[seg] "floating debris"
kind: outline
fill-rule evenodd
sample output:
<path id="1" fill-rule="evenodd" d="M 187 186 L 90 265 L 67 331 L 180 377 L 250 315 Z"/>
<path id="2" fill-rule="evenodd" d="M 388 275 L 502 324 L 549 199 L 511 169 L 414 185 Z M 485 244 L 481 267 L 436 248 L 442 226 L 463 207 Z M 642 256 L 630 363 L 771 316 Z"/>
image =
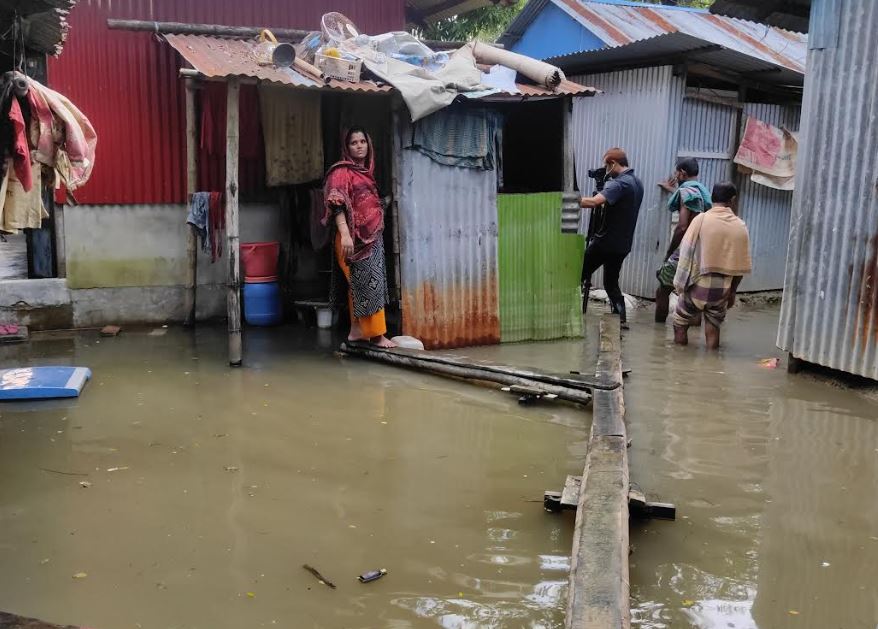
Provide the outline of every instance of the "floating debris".
<path id="1" fill-rule="evenodd" d="M 322 584 L 326 585 L 332 589 L 336 589 L 336 585 L 324 577 L 318 570 L 307 564 L 303 564 L 303 568 L 310 573 Z"/>

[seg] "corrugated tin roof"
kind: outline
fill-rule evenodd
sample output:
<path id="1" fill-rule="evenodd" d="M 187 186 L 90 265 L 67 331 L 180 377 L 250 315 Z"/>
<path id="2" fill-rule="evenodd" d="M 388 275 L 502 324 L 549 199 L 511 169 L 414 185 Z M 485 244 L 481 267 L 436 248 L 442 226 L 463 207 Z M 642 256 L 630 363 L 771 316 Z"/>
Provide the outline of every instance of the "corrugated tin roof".
<path id="1" fill-rule="evenodd" d="M 701 63 L 747 76 L 754 81 L 782 85 L 803 85 L 804 77 L 800 73 L 708 42 L 702 39 L 678 32 L 661 35 L 621 46 L 578 52 L 547 60 L 570 72 L 598 72 L 621 66 L 648 65 L 662 64 L 664 60 L 677 56 L 683 56 L 691 62 Z"/>
<path id="2" fill-rule="evenodd" d="M 349 92 L 385 94 L 393 92 L 392 86 L 371 81 L 350 82 L 333 80 L 324 84 L 293 69 L 258 65 L 255 52 L 256 41 L 232 39 L 195 35 L 179 35 L 169 34 L 164 36 L 166 40 L 194 69 L 207 78 L 220 78 L 241 77 L 284 84 L 300 88 L 325 89 Z M 533 85 L 518 84 L 518 93 L 493 94 L 485 99 L 495 99 L 499 97 L 528 98 L 534 97 L 538 98 L 564 96 L 591 95 L 596 93 L 596 89 L 565 80 L 555 91 Z"/>
<path id="3" fill-rule="evenodd" d="M 15 14 L 21 15 L 26 47 L 33 51 L 55 55 L 60 54 L 68 31 L 67 17 L 70 11 L 75 5 L 77 0 L 35 0 L 25 3 L 15 0 L 0 0 L 0 24 L 7 25 L 12 24 Z"/>
<path id="4" fill-rule="evenodd" d="M 680 33 L 706 42 L 800 74 L 804 74 L 807 54 L 807 35 L 696 10 L 652 5 L 612 4 L 590 0 L 532 0 L 499 41 L 508 45 L 523 33 L 542 8 L 551 2 L 601 39 L 609 48 L 618 47 L 672 33 Z"/>
<path id="5" fill-rule="evenodd" d="M 711 13 L 749 20 L 799 32 L 807 32 L 809 23 L 809 16 L 811 0 L 783 0 L 779 2 L 767 2 L 763 0 L 716 0 L 710 8 Z"/>

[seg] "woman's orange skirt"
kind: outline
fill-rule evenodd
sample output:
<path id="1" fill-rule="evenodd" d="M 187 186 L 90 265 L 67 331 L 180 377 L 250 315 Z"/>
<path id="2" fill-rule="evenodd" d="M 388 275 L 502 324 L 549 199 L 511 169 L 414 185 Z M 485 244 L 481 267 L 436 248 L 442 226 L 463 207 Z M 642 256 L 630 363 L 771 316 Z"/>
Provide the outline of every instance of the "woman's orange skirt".
<path id="1" fill-rule="evenodd" d="M 352 296 L 352 290 L 350 287 L 350 269 L 342 249 L 341 240 L 341 235 L 337 232 L 335 240 L 335 248 L 336 258 L 340 267 L 348 281 L 349 285 L 348 290 L 348 303 L 351 321 L 352 325 L 358 323 L 362 334 L 365 339 L 369 339 L 385 335 L 387 331 L 384 308 L 375 313 L 367 317 L 358 318 L 354 316 L 354 312 Z"/>

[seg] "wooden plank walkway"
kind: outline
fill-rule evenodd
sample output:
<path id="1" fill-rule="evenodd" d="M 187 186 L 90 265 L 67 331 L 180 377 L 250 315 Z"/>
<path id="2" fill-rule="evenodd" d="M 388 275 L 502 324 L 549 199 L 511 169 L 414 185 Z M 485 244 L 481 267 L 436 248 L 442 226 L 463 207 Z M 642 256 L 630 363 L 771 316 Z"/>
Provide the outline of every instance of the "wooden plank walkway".
<path id="1" fill-rule="evenodd" d="M 565 625 L 566 629 L 626 629 L 630 628 L 629 535 L 629 512 L 628 507 L 629 477 L 623 391 L 623 386 L 611 390 L 595 389 L 593 403 L 593 419 L 587 455 L 581 483 L 574 533 L 567 612 Z M 600 350 L 597 369 L 597 380 L 622 382 L 620 327 L 618 317 L 606 314 L 600 322 Z"/>

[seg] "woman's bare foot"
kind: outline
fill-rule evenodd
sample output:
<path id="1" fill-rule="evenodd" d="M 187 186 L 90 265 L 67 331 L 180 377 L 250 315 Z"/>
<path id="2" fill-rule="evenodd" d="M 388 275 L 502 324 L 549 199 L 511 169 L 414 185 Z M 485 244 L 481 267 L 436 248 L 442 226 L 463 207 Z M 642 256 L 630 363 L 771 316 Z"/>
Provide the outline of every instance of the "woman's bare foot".
<path id="1" fill-rule="evenodd" d="M 396 348 L 397 344 L 383 336 L 373 337 L 370 342 L 378 347 L 387 349 Z"/>
<path id="2" fill-rule="evenodd" d="M 349 342 L 367 341 L 367 338 L 363 336 L 362 331 L 358 323 L 354 323 L 351 328 L 350 332 L 347 338 Z"/>

